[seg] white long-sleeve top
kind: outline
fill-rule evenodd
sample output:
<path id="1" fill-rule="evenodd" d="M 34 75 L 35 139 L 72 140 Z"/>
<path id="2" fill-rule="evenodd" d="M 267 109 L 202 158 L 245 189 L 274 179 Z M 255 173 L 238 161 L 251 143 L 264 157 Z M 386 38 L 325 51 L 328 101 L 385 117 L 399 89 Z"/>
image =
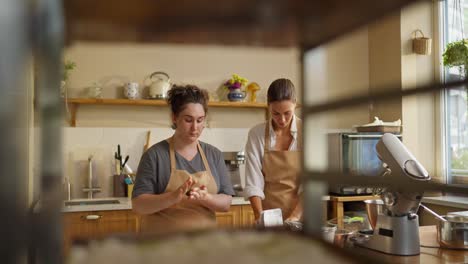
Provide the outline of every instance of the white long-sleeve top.
<path id="1" fill-rule="evenodd" d="M 265 127 L 267 122 L 257 125 L 250 129 L 246 146 L 245 148 L 246 162 L 245 168 L 246 184 L 244 191 L 244 196 L 247 198 L 254 196 L 259 196 L 262 200 L 265 198 L 264 191 L 264 177 L 262 173 L 262 163 L 264 154 L 265 136 Z M 298 150 L 298 139 L 297 141 L 298 130 L 296 122 L 297 117 L 293 115 L 290 131 L 293 139 L 289 148 L 290 151 L 294 151 Z M 274 150 L 276 143 L 276 135 L 270 122 L 270 143 L 269 150 Z"/>

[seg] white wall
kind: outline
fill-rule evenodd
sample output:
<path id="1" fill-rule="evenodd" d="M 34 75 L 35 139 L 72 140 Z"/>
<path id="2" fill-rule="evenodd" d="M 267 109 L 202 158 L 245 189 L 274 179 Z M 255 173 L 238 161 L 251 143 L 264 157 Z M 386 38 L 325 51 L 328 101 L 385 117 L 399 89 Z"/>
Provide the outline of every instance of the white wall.
<path id="1" fill-rule="evenodd" d="M 385 90 L 393 90 L 400 91 L 402 86 L 401 83 L 402 75 L 401 66 L 402 68 L 401 47 L 400 13 L 395 13 L 382 18 L 369 26 L 369 77 L 370 91 L 375 92 L 381 92 Z M 385 121 L 394 121 L 402 118 L 402 105 L 401 98 L 397 98 L 390 100 L 375 102 L 371 104 L 370 116 L 372 119 L 376 116 Z"/>
<path id="2" fill-rule="evenodd" d="M 304 103 L 310 105 L 324 103 L 334 99 L 343 98 L 367 92 L 369 85 L 369 64 L 368 41 L 368 32 L 367 27 L 347 35 L 328 44 L 307 52 L 304 59 L 304 77 L 305 81 L 304 98 Z M 331 131 L 350 131 L 353 126 L 368 123 L 369 117 L 369 109 L 367 105 L 360 105 L 355 107 L 348 107 L 308 117 L 308 126 L 306 127 L 305 144 L 306 167 L 310 169 L 325 169 L 327 165 L 327 145 L 326 134 Z"/>
<path id="3" fill-rule="evenodd" d="M 437 171 L 437 164 L 443 161 L 436 159 L 438 143 L 436 136 L 436 131 L 441 128 L 437 126 L 436 119 L 436 111 L 439 111 L 436 105 L 436 96 L 433 94 L 420 95 L 403 98 L 402 105 L 402 109 L 404 129 L 403 137 L 405 145 L 411 150 L 414 155 L 434 178 L 442 179 L 441 170 Z M 422 55 L 417 55 L 412 52 L 412 40 L 414 30 L 421 29 L 424 33 L 430 37 L 434 37 L 433 2 L 421 2 L 410 6 L 401 12 L 401 56 L 402 62 L 401 66 L 402 84 L 402 88 L 405 89 L 430 83 L 435 80 L 435 76 L 434 57 L 437 52 L 433 52 L 430 56 Z"/>

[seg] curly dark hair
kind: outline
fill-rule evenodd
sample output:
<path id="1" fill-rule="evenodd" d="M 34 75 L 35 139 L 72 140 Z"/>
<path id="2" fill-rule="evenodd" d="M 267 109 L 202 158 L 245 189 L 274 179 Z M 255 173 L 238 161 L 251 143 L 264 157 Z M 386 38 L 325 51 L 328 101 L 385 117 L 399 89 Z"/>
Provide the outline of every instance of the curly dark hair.
<path id="1" fill-rule="evenodd" d="M 283 78 L 275 80 L 271 83 L 268 89 L 267 96 L 267 103 L 269 104 L 273 102 L 286 100 L 290 100 L 294 102 L 295 103 L 297 99 L 296 98 L 296 94 L 294 84 L 288 79 Z"/>
<path id="2" fill-rule="evenodd" d="M 206 114 L 208 111 L 208 106 L 209 96 L 207 91 L 198 87 L 194 85 L 173 85 L 171 89 L 168 91 L 168 95 L 167 102 L 170 105 L 172 113 L 177 116 L 180 112 L 184 110 L 187 104 L 192 103 L 197 103 L 202 105 Z"/>

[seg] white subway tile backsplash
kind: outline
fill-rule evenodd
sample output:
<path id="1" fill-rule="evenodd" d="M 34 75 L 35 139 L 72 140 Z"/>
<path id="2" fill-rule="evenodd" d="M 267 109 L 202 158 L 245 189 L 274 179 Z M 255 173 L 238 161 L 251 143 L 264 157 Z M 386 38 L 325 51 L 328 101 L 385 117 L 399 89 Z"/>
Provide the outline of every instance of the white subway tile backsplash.
<path id="1" fill-rule="evenodd" d="M 72 186 L 72 198 L 86 198 L 86 193 L 82 192 L 82 189 L 87 182 L 87 171 L 84 167 L 90 154 L 93 155 L 94 166 L 93 173 L 97 180 L 96 184 L 102 188 L 102 192 L 95 194 L 95 197 L 108 197 L 113 195 L 112 182 L 112 176 L 115 172 L 114 159 L 114 154 L 117 150 L 117 145 L 120 144 L 123 158 L 128 154 L 130 157 L 128 163 L 131 168 L 136 171 L 144 146 L 146 142 L 147 132 L 151 131 L 150 145 L 156 143 L 169 137 L 173 134 L 173 130 L 169 128 L 145 129 L 147 128 L 118 128 L 112 127 L 108 128 L 82 127 L 66 127 L 63 131 L 63 155 L 64 175 L 70 179 Z M 217 147 L 222 151 L 238 151 L 243 150 L 247 139 L 249 128 L 206 128 L 201 136 L 201 140 Z"/>

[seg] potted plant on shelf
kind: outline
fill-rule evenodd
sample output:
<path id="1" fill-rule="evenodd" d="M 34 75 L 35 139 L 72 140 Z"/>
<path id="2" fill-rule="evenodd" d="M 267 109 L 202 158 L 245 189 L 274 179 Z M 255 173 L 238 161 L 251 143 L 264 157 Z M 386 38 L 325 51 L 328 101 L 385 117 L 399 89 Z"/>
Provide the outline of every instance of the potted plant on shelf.
<path id="1" fill-rule="evenodd" d="M 239 76 L 240 75 L 234 74 L 233 74 L 231 79 L 227 80 L 224 84 L 224 87 L 229 90 L 227 97 L 229 101 L 243 101 L 245 97 L 245 93 L 240 90 L 247 84 L 248 80 Z"/>
<path id="2" fill-rule="evenodd" d="M 65 97 L 66 92 L 66 88 L 65 88 L 67 80 L 68 80 L 71 69 L 72 70 L 76 67 L 76 63 L 72 61 L 67 61 L 63 63 L 62 76 L 60 91 L 60 94 L 62 98 Z"/>
<path id="3" fill-rule="evenodd" d="M 460 74 L 462 79 L 466 78 L 468 69 L 467 64 L 468 66 L 468 41 L 464 39 L 458 41 L 452 42 L 447 44 L 445 52 L 442 55 L 443 61 L 443 65 L 449 67 L 459 67 Z"/>

